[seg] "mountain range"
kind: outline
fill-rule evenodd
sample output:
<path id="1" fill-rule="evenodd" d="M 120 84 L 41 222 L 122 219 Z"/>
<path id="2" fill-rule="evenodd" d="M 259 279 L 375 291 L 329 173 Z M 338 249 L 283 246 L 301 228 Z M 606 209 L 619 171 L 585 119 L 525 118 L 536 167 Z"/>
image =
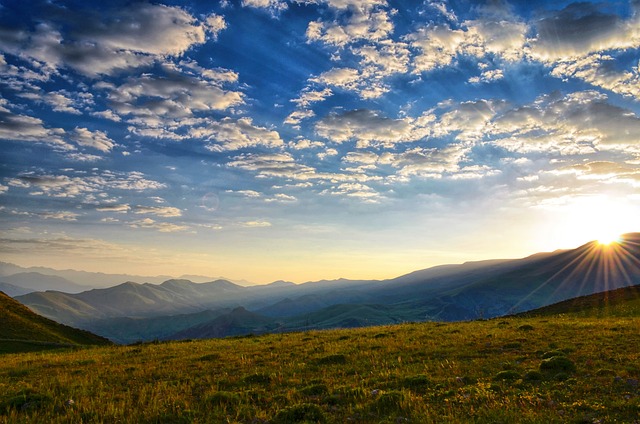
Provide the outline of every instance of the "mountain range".
<path id="1" fill-rule="evenodd" d="M 197 283 L 182 279 L 167 280 L 159 284 L 127 282 L 116 286 L 73 293 L 58 291 L 35 292 L 15 297 L 38 313 L 65 324 L 92 331 L 119 343 L 128 343 L 140 340 L 219 337 L 241 334 L 373 325 L 426 320 L 454 321 L 487 318 L 526 311 L 576 297 L 640 284 L 640 233 L 623 235 L 619 243 L 608 245 L 591 242 L 574 249 L 536 254 L 522 259 L 481 261 L 434 267 L 386 280 L 327 280 L 296 285 L 280 281 L 269 285 L 244 287 L 225 280 Z"/>

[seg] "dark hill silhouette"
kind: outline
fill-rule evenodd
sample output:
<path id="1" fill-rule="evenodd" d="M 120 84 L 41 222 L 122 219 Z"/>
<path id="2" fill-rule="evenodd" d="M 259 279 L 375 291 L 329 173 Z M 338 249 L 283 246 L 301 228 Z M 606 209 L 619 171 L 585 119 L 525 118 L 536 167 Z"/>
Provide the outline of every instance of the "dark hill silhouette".
<path id="1" fill-rule="evenodd" d="M 36 314 L 28 308 L 0 291 L 0 353 L 27 351 L 64 347 L 86 345 L 105 345 L 110 344 L 109 340 L 86 331 L 76 329 L 58 323 Z"/>

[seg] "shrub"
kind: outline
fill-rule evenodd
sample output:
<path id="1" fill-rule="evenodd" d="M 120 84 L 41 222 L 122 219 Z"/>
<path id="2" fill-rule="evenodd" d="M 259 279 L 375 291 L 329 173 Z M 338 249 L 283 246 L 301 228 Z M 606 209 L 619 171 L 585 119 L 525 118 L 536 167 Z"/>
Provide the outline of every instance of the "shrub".
<path id="1" fill-rule="evenodd" d="M 301 393 L 307 396 L 320 396 L 328 394 L 328 389 L 326 385 L 324 384 L 314 384 L 316 385 L 311 385 L 304 388 L 300 390 L 300 394 Z"/>
<path id="2" fill-rule="evenodd" d="M 243 378 L 242 382 L 249 384 L 268 384 L 271 382 L 271 378 L 269 375 L 260 373 L 255 373 L 257 374 L 252 374 L 247 376 Z"/>
<path id="3" fill-rule="evenodd" d="M 207 403 L 208 403 L 214 406 L 220 406 L 225 407 L 238 405 L 240 402 L 240 398 L 238 394 L 230 392 L 223 391 L 219 391 L 214 393 L 207 398 Z"/>
<path id="4" fill-rule="evenodd" d="M 497 373 L 494 378 L 495 381 L 506 380 L 516 380 L 520 378 L 520 375 L 516 372 L 512 370 L 506 370 Z"/>
<path id="5" fill-rule="evenodd" d="M 518 327 L 518 330 L 523 331 L 530 331 L 534 330 L 534 328 L 533 326 L 528 324 L 525 324 Z"/>
<path id="6" fill-rule="evenodd" d="M 553 372 L 560 373 L 558 372 L 572 373 L 576 371 L 576 366 L 570 359 L 565 356 L 553 356 L 543 360 L 540 364 L 540 370 L 544 372 Z"/>
<path id="7" fill-rule="evenodd" d="M 418 375 L 407 377 L 402 381 L 402 387 L 415 391 L 421 391 L 427 389 L 431 384 L 431 382 L 427 376 L 422 374 Z"/>
<path id="8" fill-rule="evenodd" d="M 556 356 L 566 356 L 566 354 L 564 351 L 560 350 L 553 350 L 543 353 L 542 358 L 543 359 L 547 359 Z"/>
<path id="9" fill-rule="evenodd" d="M 402 412 L 403 408 L 403 403 L 405 400 L 405 396 L 402 392 L 396 391 L 392 391 L 390 392 L 381 394 L 375 401 L 372 406 L 372 409 L 377 413 L 381 415 L 388 415 Z"/>
<path id="10" fill-rule="evenodd" d="M 300 404 L 285 408 L 279 411 L 273 420 L 273 424 L 284 424 L 307 423 L 325 423 L 327 420 L 324 412 L 318 405 L 312 404 Z"/>
<path id="11" fill-rule="evenodd" d="M 525 381 L 539 381 L 543 380 L 543 375 L 539 372 L 535 370 L 529 370 L 524 374 L 523 379 Z"/>
<path id="12" fill-rule="evenodd" d="M 346 361 L 346 356 L 342 354 L 333 354 L 335 355 L 331 355 L 323 357 L 317 360 L 317 364 L 320 365 L 329 365 L 342 364 L 346 364 L 347 360 Z"/>

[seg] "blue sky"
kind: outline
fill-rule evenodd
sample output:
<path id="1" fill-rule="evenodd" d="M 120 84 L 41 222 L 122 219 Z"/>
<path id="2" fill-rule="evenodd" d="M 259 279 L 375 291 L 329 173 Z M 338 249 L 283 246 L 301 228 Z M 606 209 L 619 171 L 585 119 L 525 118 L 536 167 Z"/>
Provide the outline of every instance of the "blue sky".
<path id="1" fill-rule="evenodd" d="M 343 0 L 248 0 L 211 2 L 0 1 L 0 196 L 1 260 L 20 264 L 142 274 L 200 274 L 264 282 L 281 279 L 298 282 L 326 278 L 386 278 L 434 265 L 480 259 L 518 257 L 544 250 L 570 247 L 618 232 L 637 231 L 640 200 L 640 27 L 639 2 L 510 2 Z"/>

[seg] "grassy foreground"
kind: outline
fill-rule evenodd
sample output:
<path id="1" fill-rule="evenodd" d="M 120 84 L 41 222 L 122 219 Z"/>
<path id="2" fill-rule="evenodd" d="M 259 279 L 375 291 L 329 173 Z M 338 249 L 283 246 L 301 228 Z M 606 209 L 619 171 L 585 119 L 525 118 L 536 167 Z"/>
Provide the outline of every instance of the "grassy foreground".
<path id="1" fill-rule="evenodd" d="M 2 355 L 0 363 L 0 422 L 95 423 L 135 422 L 142 423 L 295 423 L 299 422 L 356 423 L 499 423 L 547 423 L 558 422 L 613 423 L 640 423 L 640 320 L 633 317 L 588 318 L 564 316 L 511 318 L 459 323 L 423 323 L 349 330 L 320 331 L 212 340 L 91 348 L 51 352 Z"/>

